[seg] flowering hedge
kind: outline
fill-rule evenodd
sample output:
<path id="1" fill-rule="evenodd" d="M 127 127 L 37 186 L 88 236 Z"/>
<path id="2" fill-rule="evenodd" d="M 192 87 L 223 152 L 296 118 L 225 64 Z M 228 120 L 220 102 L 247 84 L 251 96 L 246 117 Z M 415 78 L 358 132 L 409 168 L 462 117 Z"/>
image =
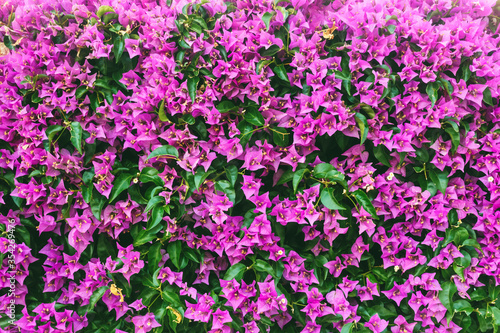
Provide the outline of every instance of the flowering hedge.
<path id="1" fill-rule="evenodd" d="M 500 326 L 500 309 L 496 303 L 500 290 L 500 65 L 498 8 L 494 2 L 391 0 L 364 1 L 260 0 L 215 1 L 123 0 L 6 0 L 0 8 L 0 186 L 1 332 L 416 332 L 496 332 Z"/>

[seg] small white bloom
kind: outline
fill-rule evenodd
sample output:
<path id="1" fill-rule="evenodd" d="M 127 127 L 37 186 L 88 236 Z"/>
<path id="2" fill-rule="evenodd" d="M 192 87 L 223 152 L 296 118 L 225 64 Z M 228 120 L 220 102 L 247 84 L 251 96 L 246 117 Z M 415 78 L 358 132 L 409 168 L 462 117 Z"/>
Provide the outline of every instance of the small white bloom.
<path id="1" fill-rule="evenodd" d="M 392 172 L 385 178 L 389 181 L 390 181 L 394 178 L 394 174 Z"/>

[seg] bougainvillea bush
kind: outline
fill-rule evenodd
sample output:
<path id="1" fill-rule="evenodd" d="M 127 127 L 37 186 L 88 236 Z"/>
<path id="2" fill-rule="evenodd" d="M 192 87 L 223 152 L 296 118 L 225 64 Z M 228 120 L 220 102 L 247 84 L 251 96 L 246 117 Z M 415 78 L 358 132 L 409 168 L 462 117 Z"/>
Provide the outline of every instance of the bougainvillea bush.
<path id="1" fill-rule="evenodd" d="M 493 1 L 375 0 L 371 1 L 251 0 L 223 1 L 118 0 L 5 0 L 0 6 L 0 174 L 1 332 L 363 332 L 496 332 L 500 326 L 500 131 L 500 88 L 499 9 Z"/>

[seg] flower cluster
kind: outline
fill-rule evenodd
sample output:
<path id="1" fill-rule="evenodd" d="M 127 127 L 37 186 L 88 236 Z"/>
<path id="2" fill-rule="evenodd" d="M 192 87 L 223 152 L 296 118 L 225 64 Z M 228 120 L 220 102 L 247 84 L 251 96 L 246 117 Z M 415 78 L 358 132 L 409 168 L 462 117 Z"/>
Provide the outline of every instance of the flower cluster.
<path id="1" fill-rule="evenodd" d="M 91 0 L 39 1 L 6 0 L 0 7 L 0 174 L 0 316 L 0 332 L 162 332 L 271 332 L 281 330 L 293 332 L 357 331 L 362 332 L 422 332 L 497 331 L 500 323 L 500 309 L 495 303 L 500 293 L 500 99 L 499 6 L 491 1 L 296 0 L 286 1 Z"/>

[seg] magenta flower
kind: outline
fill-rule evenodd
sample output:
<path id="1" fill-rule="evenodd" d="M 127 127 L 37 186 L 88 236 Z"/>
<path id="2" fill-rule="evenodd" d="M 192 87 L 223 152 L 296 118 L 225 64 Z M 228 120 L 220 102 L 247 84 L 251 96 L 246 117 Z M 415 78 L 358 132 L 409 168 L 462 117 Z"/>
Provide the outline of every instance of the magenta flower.
<path id="1" fill-rule="evenodd" d="M 388 325 L 388 321 L 380 319 L 380 318 L 377 313 L 375 315 L 371 317 L 369 321 L 364 325 L 369 328 L 374 332 L 377 333 L 379 333 L 385 330 Z"/>
<path id="2" fill-rule="evenodd" d="M 135 333 L 145 333 L 151 331 L 153 328 L 162 326 L 155 320 L 155 316 L 151 313 L 149 313 L 143 316 L 136 316 L 132 318 L 132 321 L 135 326 Z"/>

